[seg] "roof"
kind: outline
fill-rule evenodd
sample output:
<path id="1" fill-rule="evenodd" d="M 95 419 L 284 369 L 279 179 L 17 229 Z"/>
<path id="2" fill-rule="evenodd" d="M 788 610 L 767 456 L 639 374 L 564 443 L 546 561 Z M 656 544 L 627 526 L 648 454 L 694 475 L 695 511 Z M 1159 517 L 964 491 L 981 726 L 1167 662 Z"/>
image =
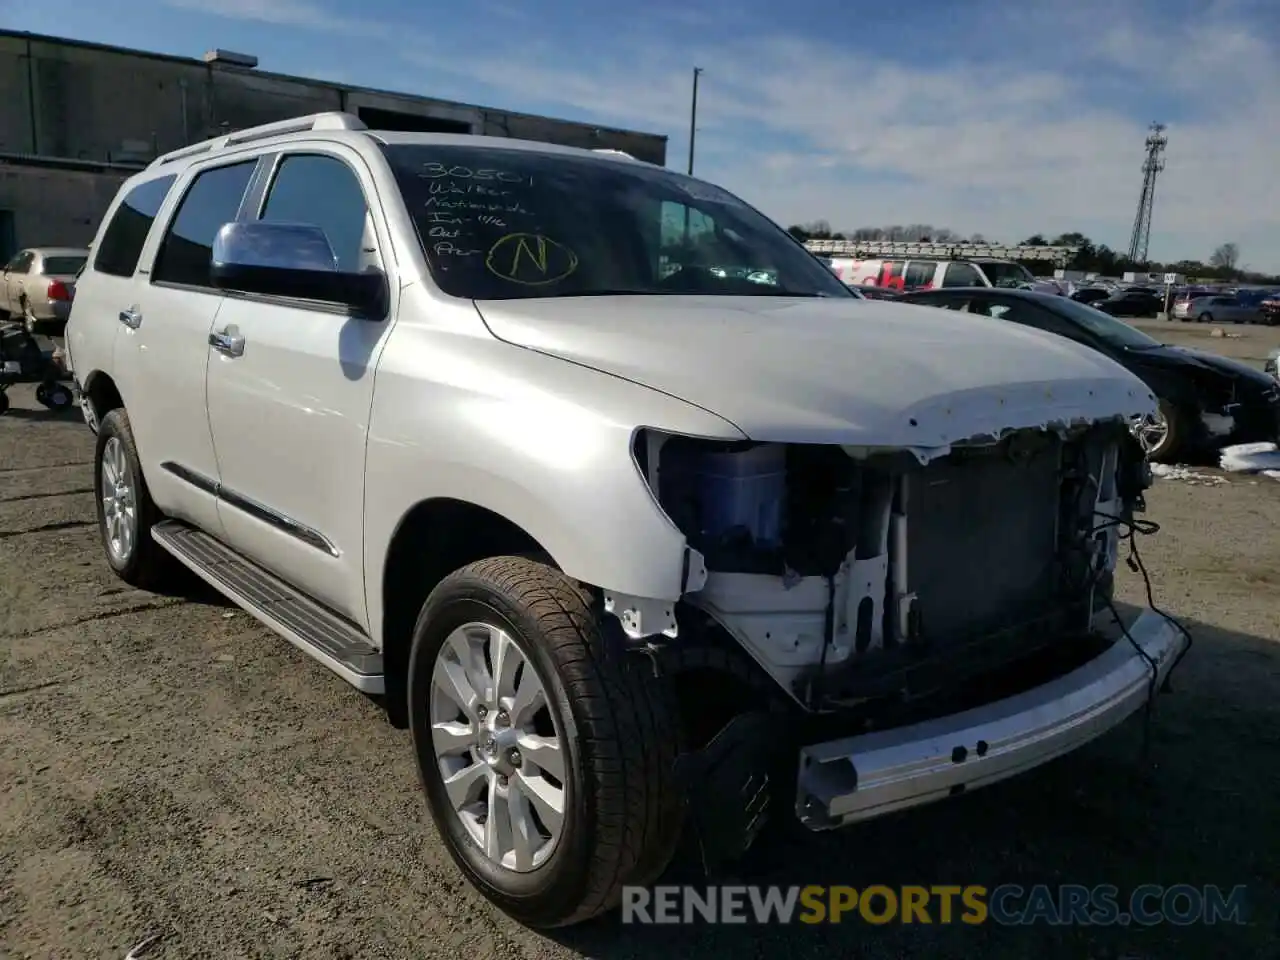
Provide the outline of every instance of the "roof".
<path id="1" fill-rule="evenodd" d="M 314 78 L 279 73 L 221 63 L 211 64 L 202 59 L 35 33 L 0 29 L 1 38 L 90 50 L 187 66 L 204 71 L 213 70 L 242 75 L 315 85 L 331 89 L 439 103 L 504 115 L 508 117 L 535 120 L 549 120 L 597 130 L 606 133 L 648 137 L 665 142 L 669 140 L 668 135 L 611 126 L 589 122 L 529 113 L 459 101 L 453 101 L 372 87 L 357 86 Z"/>
<path id="2" fill-rule="evenodd" d="M 589 158 L 609 163 L 638 163 L 632 157 L 620 151 L 609 151 L 556 144 L 547 142 L 507 137 L 448 133 L 401 131 L 383 131 L 372 129 L 364 132 L 385 145 L 402 145 L 427 144 L 445 146 L 459 146 L 471 148 L 486 148 L 548 153 Z"/>
<path id="3" fill-rule="evenodd" d="M 365 137 L 387 145 L 436 145 L 490 148 L 589 158 L 598 162 L 635 164 L 640 162 L 623 152 L 565 146 L 551 143 L 513 138 L 454 133 L 370 130 L 358 117 L 347 113 L 329 111 L 255 126 L 194 143 L 160 155 L 147 166 L 146 171 L 160 170 L 175 164 L 186 164 L 233 149 L 250 145 L 277 146 L 301 139 L 312 139 L 318 131 L 334 140 L 353 137 Z"/>

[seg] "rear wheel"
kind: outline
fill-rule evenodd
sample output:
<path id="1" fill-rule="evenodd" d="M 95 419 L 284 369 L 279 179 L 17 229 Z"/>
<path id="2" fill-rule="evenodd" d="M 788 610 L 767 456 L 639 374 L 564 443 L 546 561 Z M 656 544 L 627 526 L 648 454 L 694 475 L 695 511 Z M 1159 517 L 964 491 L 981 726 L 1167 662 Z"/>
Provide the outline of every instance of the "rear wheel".
<path id="1" fill-rule="evenodd" d="M 42 384 L 36 388 L 36 400 L 50 410 L 63 410 L 69 408 L 74 403 L 74 397 L 70 389 L 64 385 L 59 383 Z"/>
<path id="2" fill-rule="evenodd" d="M 24 300 L 21 304 L 23 324 L 24 328 L 28 334 L 33 336 L 39 333 L 41 327 L 40 323 L 34 315 L 28 302 Z"/>
<path id="3" fill-rule="evenodd" d="M 144 477 L 128 418 L 122 407 L 111 411 L 102 419 L 97 436 L 95 463 L 95 483 L 99 529 L 108 562 L 118 577 L 130 585 L 157 592 L 171 583 L 181 566 L 150 537 L 151 528 L 164 517 L 152 499 Z"/>
<path id="4" fill-rule="evenodd" d="M 580 922 L 616 906 L 626 883 L 649 883 L 675 852 L 680 824 L 680 796 L 674 778 L 679 740 L 676 713 L 669 689 L 648 660 L 626 652 L 618 638 L 604 630 L 584 591 L 554 568 L 521 556 L 479 561 L 445 578 L 427 599 L 415 629 L 409 669 L 409 713 L 416 755 L 431 814 L 453 859 L 470 882 L 498 908 L 531 927 L 554 927 Z"/>
<path id="5" fill-rule="evenodd" d="M 1214 322 L 1212 314 L 1207 312 L 1199 315 L 1196 321 L 1203 323 L 1210 323 Z"/>

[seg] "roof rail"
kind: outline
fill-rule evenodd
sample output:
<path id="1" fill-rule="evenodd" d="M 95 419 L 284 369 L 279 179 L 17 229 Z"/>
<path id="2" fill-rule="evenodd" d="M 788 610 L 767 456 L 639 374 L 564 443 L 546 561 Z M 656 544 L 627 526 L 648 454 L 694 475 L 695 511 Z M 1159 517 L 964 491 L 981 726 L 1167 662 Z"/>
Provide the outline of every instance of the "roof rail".
<path id="1" fill-rule="evenodd" d="M 230 146 L 292 133 L 326 130 L 344 130 L 355 131 L 366 130 L 367 126 L 355 115 L 335 111 L 318 113 L 256 126 L 236 131 L 175 150 L 159 156 L 148 165 L 149 169 L 183 158 L 223 149 Z"/>
<path id="2" fill-rule="evenodd" d="M 1023 245 L 1005 246 L 983 243 L 955 242 L 875 241 L 841 240 L 809 240 L 804 244 L 811 253 L 832 256 L 868 257 L 873 256 L 912 256 L 931 259 L 962 259 L 985 258 L 1016 260 L 1047 260 L 1062 263 L 1068 263 L 1078 251 L 1079 247 Z"/>

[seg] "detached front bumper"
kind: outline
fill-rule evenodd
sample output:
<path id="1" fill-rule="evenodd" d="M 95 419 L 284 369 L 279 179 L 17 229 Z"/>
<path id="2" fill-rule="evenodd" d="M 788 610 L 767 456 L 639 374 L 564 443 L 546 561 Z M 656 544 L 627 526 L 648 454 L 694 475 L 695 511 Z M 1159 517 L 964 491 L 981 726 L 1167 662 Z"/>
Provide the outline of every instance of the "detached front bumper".
<path id="1" fill-rule="evenodd" d="M 1013 776 L 1071 751 L 1117 726 L 1146 703 L 1151 686 L 1151 666 L 1122 635 L 1106 652 L 1068 674 L 1026 692 L 981 707 L 918 724 L 804 747 L 800 754 L 796 811 L 803 824 L 814 830 L 831 829 L 933 801 Z M 1129 634 L 1158 667 L 1157 688 L 1188 643 L 1181 631 L 1160 614 L 1146 608 L 1129 625 Z"/>

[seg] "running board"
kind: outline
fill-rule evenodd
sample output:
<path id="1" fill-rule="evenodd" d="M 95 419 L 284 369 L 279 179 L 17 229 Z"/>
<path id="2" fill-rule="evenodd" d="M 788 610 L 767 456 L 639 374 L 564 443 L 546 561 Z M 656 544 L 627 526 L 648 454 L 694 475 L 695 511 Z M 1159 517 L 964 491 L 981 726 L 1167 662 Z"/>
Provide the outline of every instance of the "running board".
<path id="1" fill-rule="evenodd" d="M 178 521 L 166 520 L 154 526 L 150 534 L 158 544 L 211 586 L 226 596 L 265 625 L 326 666 L 362 692 L 376 695 L 384 693 L 383 661 L 380 653 L 359 629 L 241 555 L 212 536 Z"/>

